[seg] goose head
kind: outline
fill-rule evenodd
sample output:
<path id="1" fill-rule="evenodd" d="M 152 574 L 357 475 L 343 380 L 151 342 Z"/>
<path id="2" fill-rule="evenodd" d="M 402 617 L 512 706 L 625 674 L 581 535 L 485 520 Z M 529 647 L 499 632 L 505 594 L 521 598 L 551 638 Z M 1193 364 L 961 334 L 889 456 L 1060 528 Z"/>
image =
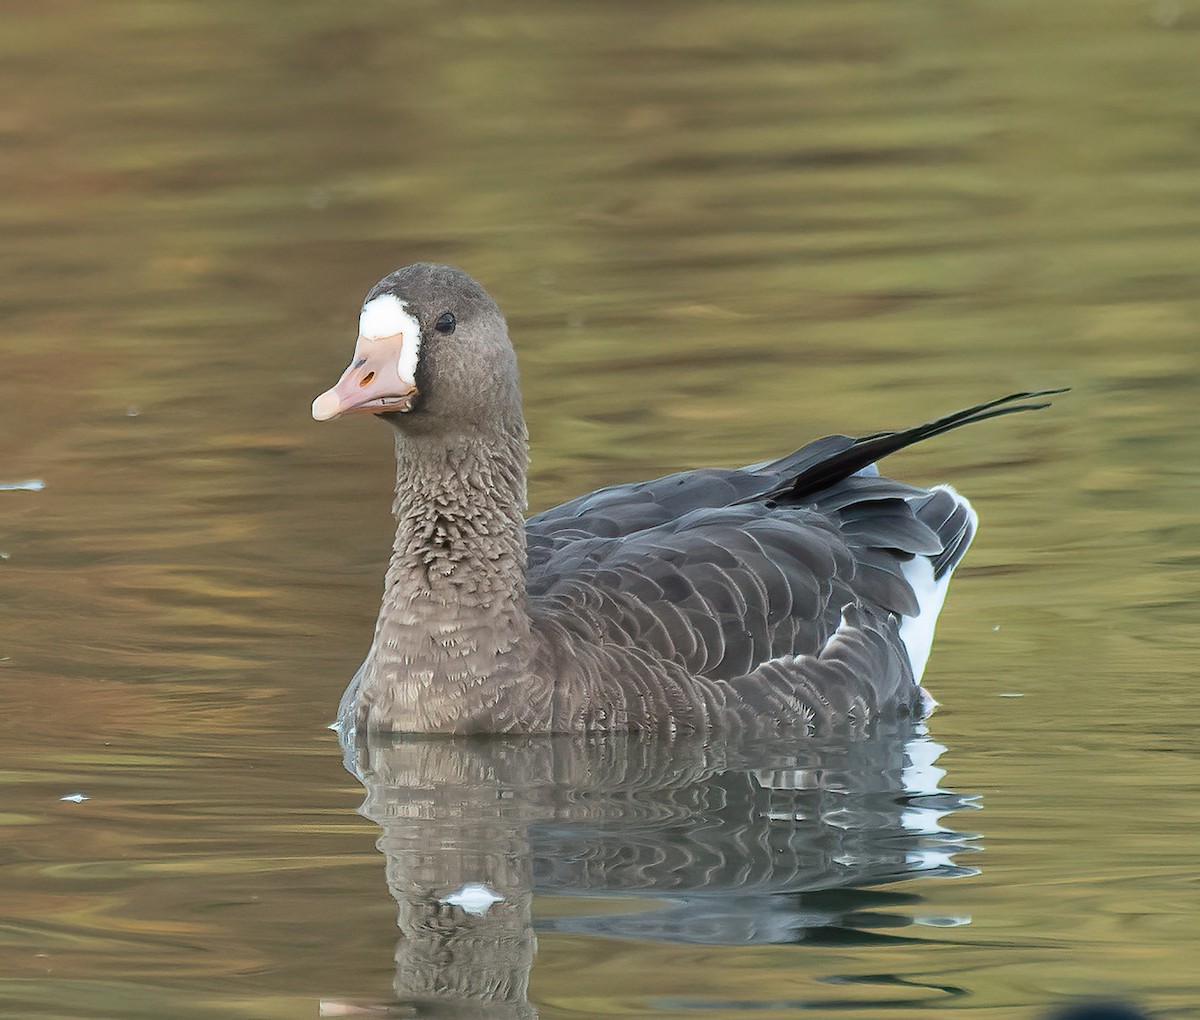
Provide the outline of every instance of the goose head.
<path id="1" fill-rule="evenodd" d="M 361 310 L 353 358 L 337 383 L 313 400 L 312 416 L 320 422 L 351 414 L 375 414 L 405 433 L 473 431 L 508 417 L 520 404 L 515 356 L 504 319 L 494 301 L 474 279 L 454 267 L 421 262 L 398 270 L 381 279 L 369 290 Z"/>

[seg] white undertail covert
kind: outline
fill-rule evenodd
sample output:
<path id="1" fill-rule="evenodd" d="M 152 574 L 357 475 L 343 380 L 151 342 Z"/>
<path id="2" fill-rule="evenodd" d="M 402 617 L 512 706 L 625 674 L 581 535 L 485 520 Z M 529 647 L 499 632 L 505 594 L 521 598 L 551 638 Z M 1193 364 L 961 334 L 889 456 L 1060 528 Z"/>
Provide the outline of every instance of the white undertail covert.
<path id="1" fill-rule="evenodd" d="M 969 545 L 969 540 L 958 551 L 958 558 L 939 578 L 935 578 L 932 561 L 926 556 L 916 555 L 902 566 L 905 578 L 914 592 L 919 608 L 916 616 L 902 616 L 899 633 L 908 653 L 915 681 L 920 682 L 931 652 L 936 622 L 942 607 L 954 568 Z M 941 485 L 932 487 L 949 493 L 970 515 L 972 536 L 977 528 L 978 518 L 969 502 L 950 486 Z"/>

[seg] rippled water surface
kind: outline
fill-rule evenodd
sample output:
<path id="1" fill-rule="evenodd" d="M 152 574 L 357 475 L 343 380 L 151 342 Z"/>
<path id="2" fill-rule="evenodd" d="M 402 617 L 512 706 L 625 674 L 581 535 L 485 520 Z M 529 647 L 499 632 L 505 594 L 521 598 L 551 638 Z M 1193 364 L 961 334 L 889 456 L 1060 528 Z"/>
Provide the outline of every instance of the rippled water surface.
<path id="1" fill-rule="evenodd" d="M 0 53 L 0 693 L 6 736 L 0 755 L 0 1014 L 27 1017 L 289 1017 L 337 1014 L 565 1017 L 1034 1016 L 1085 995 L 1125 998 L 1165 1018 L 1197 1015 L 1200 992 L 1197 603 L 1200 592 L 1200 284 L 1200 6 L 1193 0 L 1090 4 L 459 3 L 257 4 L 7 3 Z M 390 438 L 373 420 L 315 426 L 307 406 L 346 363 L 361 295 L 384 272 L 419 258 L 461 263 L 501 301 L 518 348 L 533 445 L 533 508 L 615 481 L 778 454 L 817 434 L 897 427 L 1017 388 L 1072 385 L 1051 411 L 987 424 L 896 456 L 888 470 L 912 482 L 951 481 L 972 498 L 984 525 L 951 593 L 926 681 L 942 705 L 924 731 L 808 747 L 648 741 L 405 742 L 343 751 L 325 725 L 369 641 L 389 536 Z"/>

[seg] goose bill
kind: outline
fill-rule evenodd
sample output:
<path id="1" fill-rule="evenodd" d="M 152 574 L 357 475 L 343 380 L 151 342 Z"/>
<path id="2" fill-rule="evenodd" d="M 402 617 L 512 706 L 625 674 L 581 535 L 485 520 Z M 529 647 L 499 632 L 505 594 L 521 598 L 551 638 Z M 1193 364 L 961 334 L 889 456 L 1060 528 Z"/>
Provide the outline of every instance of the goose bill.
<path id="1" fill-rule="evenodd" d="M 414 385 L 401 377 L 400 368 L 403 359 L 404 334 L 375 339 L 360 336 L 356 346 L 354 359 L 335 385 L 318 396 L 312 403 L 312 417 L 318 421 L 331 420 L 345 414 L 405 412 L 410 411 L 418 391 Z"/>

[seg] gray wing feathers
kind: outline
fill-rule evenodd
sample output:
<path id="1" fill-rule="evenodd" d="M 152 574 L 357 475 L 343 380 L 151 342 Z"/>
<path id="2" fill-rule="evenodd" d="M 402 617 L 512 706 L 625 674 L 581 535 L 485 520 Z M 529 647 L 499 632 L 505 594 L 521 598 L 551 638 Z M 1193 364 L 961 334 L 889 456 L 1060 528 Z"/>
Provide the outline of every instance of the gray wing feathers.
<path id="1" fill-rule="evenodd" d="M 588 642 L 647 651 L 649 669 L 666 685 L 666 669 L 656 671 L 653 657 L 692 676 L 731 684 L 732 701 L 786 718 L 823 718 L 878 710 L 879 704 L 905 702 L 915 685 L 896 632 L 896 616 L 917 614 L 919 607 L 901 568 L 913 556 L 928 556 L 939 573 L 954 566 L 970 539 L 974 519 L 949 490 L 922 490 L 866 472 L 849 476 L 797 504 L 781 498 L 755 502 L 750 497 L 783 484 L 788 477 L 854 444 L 846 437 L 829 437 L 779 460 L 740 470 L 689 471 L 651 481 L 599 490 L 528 520 L 528 591 L 534 603 L 567 631 Z M 789 699 L 804 710 L 784 711 Z M 867 670 L 852 678 L 846 670 Z"/>
<path id="2" fill-rule="evenodd" d="M 529 594 L 571 615 L 571 629 L 594 640 L 649 647 L 694 674 L 722 680 L 742 676 L 763 662 L 784 655 L 811 653 L 822 647 L 838 624 L 843 607 L 860 600 L 885 612 L 914 612 L 915 601 L 900 569 L 902 561 L 894 552 L 865 545 L 856 534 L 811 511 L 753 506 L 692 512 L 684 518 L 619 539 L 560 534 L 554 550 L 542 545 L 539 569 L 530 569 Z M 905 543 L 926 548 L 930 536 L 910 527 L 919 540 Z"/>
<path id="3" fill-rule="evenodd" d="M 941 547 L 931 558 L 935 579 L 939 579 L 958 564 L 973 539 L 976 525 L 974 513 L 966 502 L 948 487 L 939 487 L 932 490 L 924 497 L 914 502 L 913 509 L 916 517 L 938 536 Z"/>
<path id="4" fill-rule="evenodd" d="M 799 720 L 810 734 L 827 733 L 840 726 L 864 732 L 880 713 L 920 714 L 920 696 L 902 659 L 891 652 L 896 642 L 895 620 L 883 618 L 856 607 L 847 607 L 837 630 L 818 654 L 781 657 L 767 662 L 732 683 L 740 707 L 758 719 Z"/>

